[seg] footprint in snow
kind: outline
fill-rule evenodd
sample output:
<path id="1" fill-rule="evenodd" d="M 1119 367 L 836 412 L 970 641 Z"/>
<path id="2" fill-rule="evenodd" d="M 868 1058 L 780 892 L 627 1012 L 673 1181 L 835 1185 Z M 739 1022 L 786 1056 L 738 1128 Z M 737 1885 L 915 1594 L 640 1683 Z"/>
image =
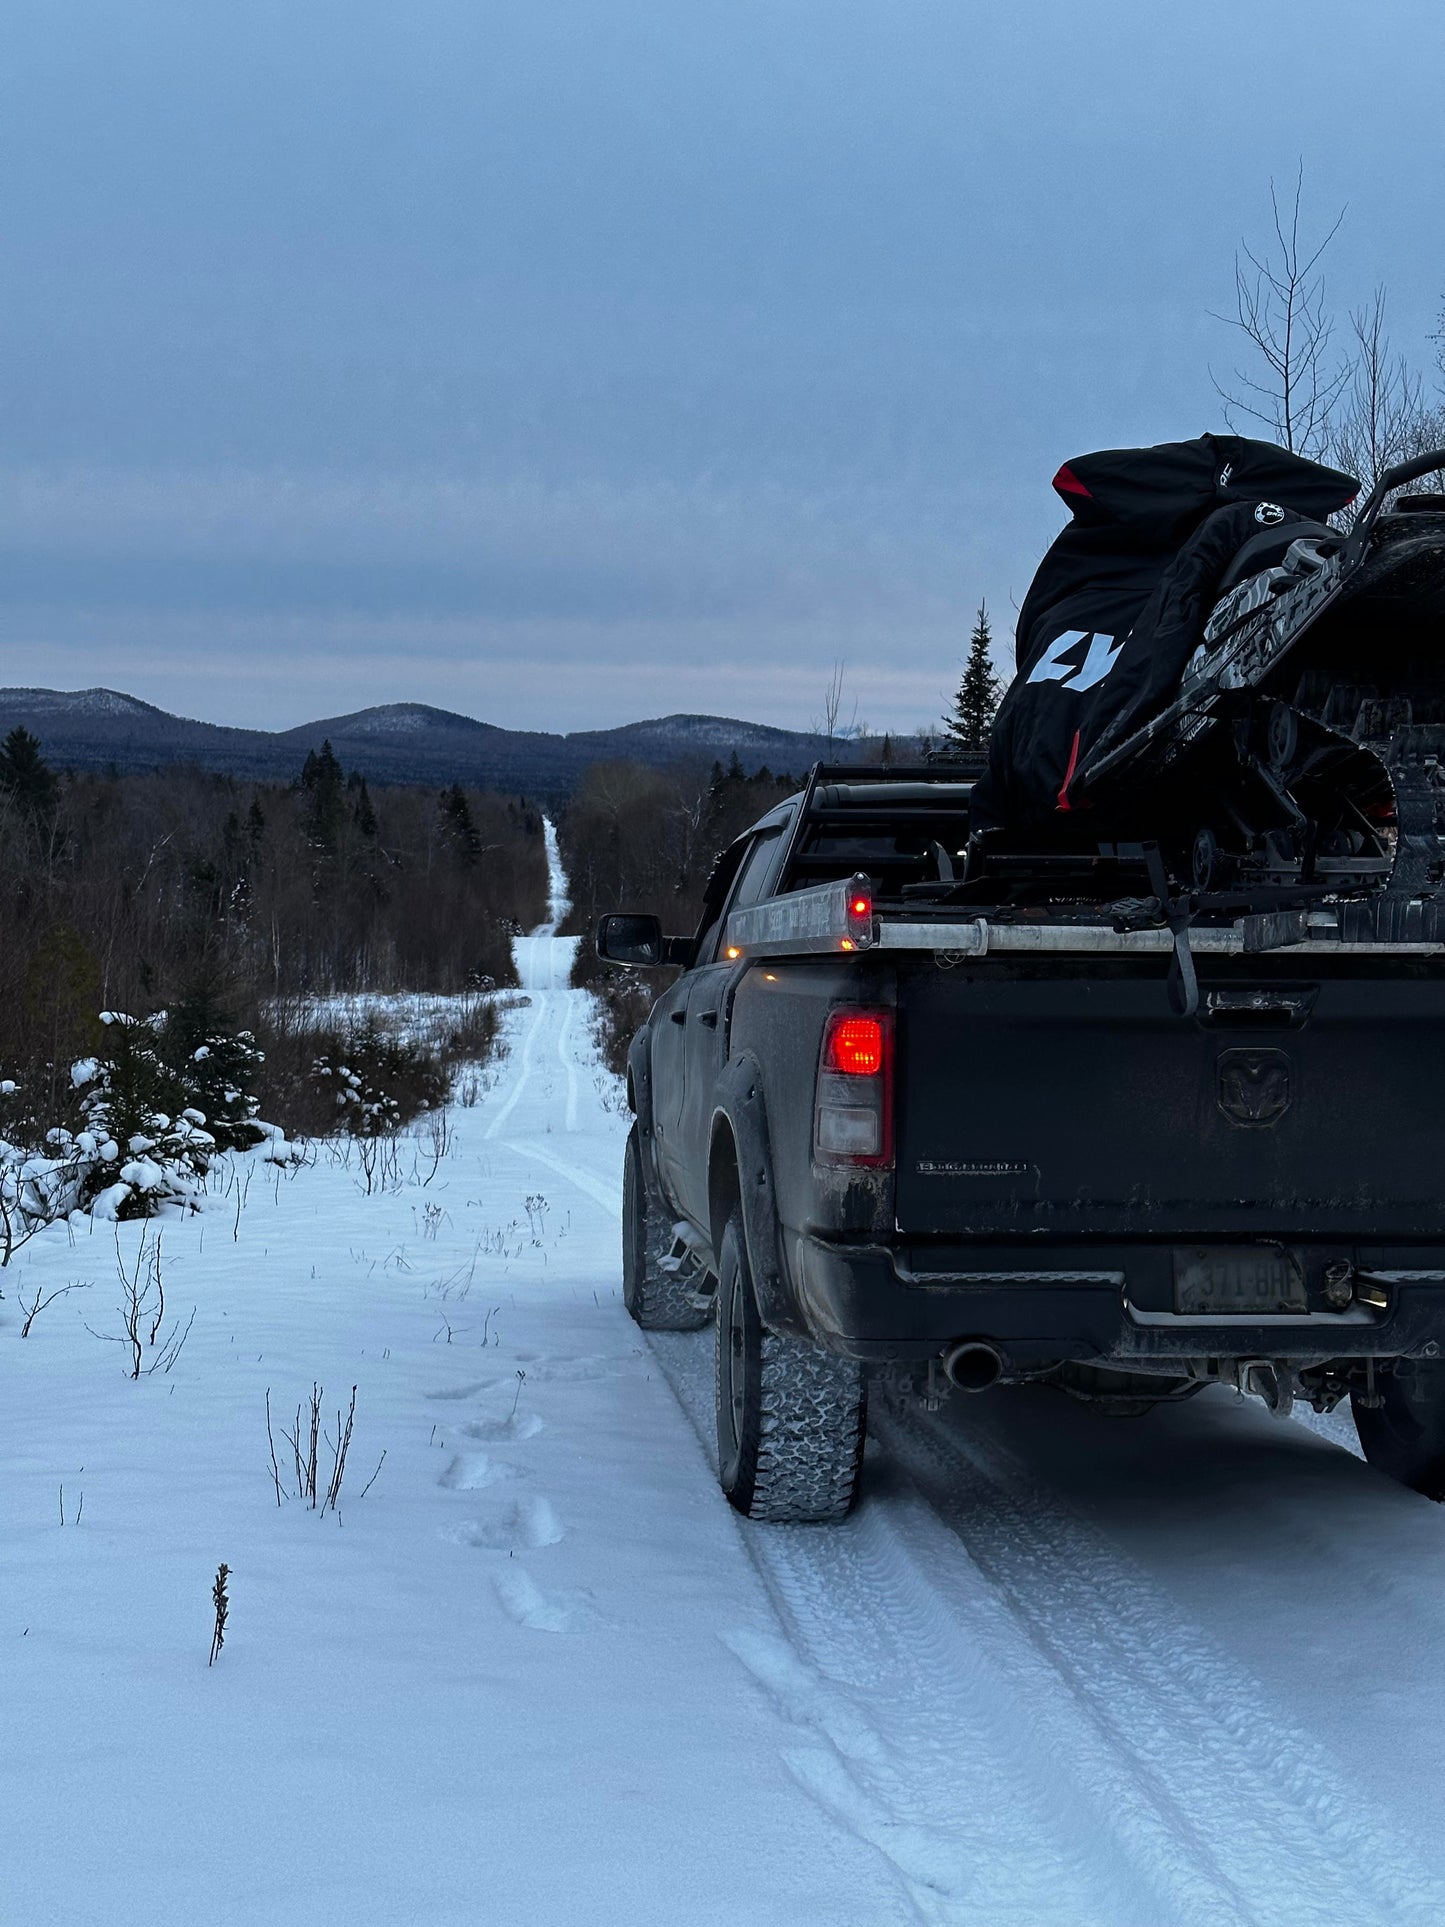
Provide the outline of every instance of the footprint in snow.
<path id="1" fill-rule="evenodd" d="M 473 1491 L 487 1487 L 507 1475 L 507 1468 L 497 1466 L 483 1453 L 465 1453 L 454 1456 L 438 1480 L 438 1484 L 445 1489 L 461 1491 Z"/>
<path id="2" fill-rule="evenodd" d="M 543 1428 L 543 1421 L 537 1414 L 528 1412 L 506 1414 L 473 1422 L 461 1428 L 466 1436 L 474 1439 L 497 1442 L 526 1440 L 535 1437 Z"/>
<path id="3" fill-rule="evenodd" d="M 519 1564 L 509 1563 L 494 1579 L 495 1593 L 502 1608 L 517 1625 L 533 1630 L 557 1634 L 577 1633 L 598 1622 L 598 1616 L 585 1591 L 545 1593 Z"/>
<path id="4" fill-rule="evenodd" d="M 475 1518 L 444 1529 L 441 1536 L 450 1543 L 491 1550 L 512 1551 L 518 1549 L 536 1550 L 556 1544 L 564 1537 L 564 1531 L 550 1503 L 543 1497 L 501 1505 L 490 1517 Z"/>
<path id="5" fill-rule="evenodd" d="M 476 1395 L 488 1389 L 495 1381 L 490 1380 L 475 1382 L 459 1386 L 435 1390 L 424 1394 L 427 1399 L 441 1401 L 460 1401 Z"/>

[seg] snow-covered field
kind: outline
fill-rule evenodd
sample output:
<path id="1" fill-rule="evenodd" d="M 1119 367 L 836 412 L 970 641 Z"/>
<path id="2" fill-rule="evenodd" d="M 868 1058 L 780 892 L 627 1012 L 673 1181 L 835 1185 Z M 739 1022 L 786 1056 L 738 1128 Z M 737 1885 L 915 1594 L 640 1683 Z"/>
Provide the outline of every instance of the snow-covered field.
<path id="1" fill-rule="evenodd" d="M 1048 1927 L 1345 1927 L 1445 1921 L 1445 1512 L 1387 1484 L 1331 1438 L 1215 1394 L 1144 1421 L 1103 1421 L 1048 1395 L 992 1395 L 930 1417 L 876 1415 L 867 1501 L 842 1529 L 750 1527 L 729 1512 L 710 1477 L 710 1336 L 643 1339 L 622 1313 L 617 1282 L 619 1161 L 625 1121 L 591 1051 L 586 994 L 566 988 L 571 944 L 545 927 L 517 947 L 529 1004 L 507 1014 L 510 1050 L 481 1104 L 452 1112 L 453 1145 L 429 1187 L 403 1158 L 400 1187 L 365 1196 L 358 1169 L 327 1156 L 289 1177 L 244 1161 L 211 1212 L 162 1231 L 167 1316 L 196 1319 L 170 1371 L 123 1377 L 119 1330 L 116 1227 L 44 1233 L 0 1277 L 0 1912 L 5 1927 L 354 1923 L 354 1927 L 624 1927 L 1050 1923 Z M 324 1386 L 327 1431 L 357 1386 L 354 1436 L 337 1511 L 276 1503 L 265 1417 L 269 1389 L 282 1481 L 295 1483 L 282 1433 L 316 1381 Z M 226 1645 L 210 1669 L 211 1583 L 221 1560 L 232 1569 Z M 39 1312 L 23 1340 L 21 1298 L 80 1284 Z M 133 1264 L 143 1227 L 119 1227 L 121 1257 Z"/>

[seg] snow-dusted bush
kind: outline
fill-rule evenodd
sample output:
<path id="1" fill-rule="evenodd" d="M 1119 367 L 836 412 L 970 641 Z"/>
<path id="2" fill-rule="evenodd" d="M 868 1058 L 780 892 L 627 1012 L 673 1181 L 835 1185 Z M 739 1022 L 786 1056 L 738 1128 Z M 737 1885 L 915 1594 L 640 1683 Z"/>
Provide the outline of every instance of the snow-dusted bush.
<path id="1" fill-rule="evenodd" d="M 450 1077 L 437 1052 L 383 1030 L 375 1020 L 367 1017 L 313 1063 L 313 1079 L 332 1094 L 337 1127 L 355 1137 L 369 1139 L 394 1135 L 409 1118 L 446 1100 Z"/>
<path id="2" fill-rule="evenodd" d="M 184 1083 L 164 1060 L 159 1047 L 165 1016 L 141 1020 L 116 1011 L 101 1015 L 109 1047 L 105 1056 L 80 1060 L 71 1071 L 85 1125 L 78 1134 L 56 1129 L 49 1135 L 60 1156 L 83 1161 L 85 1167 L 79 1203 L 95 1217 L 146 1218 L 167 1207 L 195 1208 L 216 1145 L 203 1112 L 188 1102 Z"/>
<path id="3" fill-rule="evenodd" d="M 176 1011 L 139 1020 L 121 1012 L 101 1012 L 102 1048 L 72 1065 L 70 1119 L 49 1127 L 22 1103 L 15 1080 L 0 1077 L 0 1268 L 35 1231 L 78 1212 L 109 1219 L 147 1218 L 172 1210 L 199 1209 L 205 1179 L 217 1149 L 264 1149 L 266 1161 L 289 1167 L 302 1157 L 279 1127 L 261 1122 L 249 1084 L 263 1058 L 249 1032 L 232 1030 L 202 994 L 183 1001 Z M 21 1113 L 7 1129 L 6 1109 Z"/>
<path id="4" fill-rule="evenodd" d="M 395 1095 L 380 1089 L 347 1063 L 333 1063 L 327 1058 L 318 1058 L 314 1068 L 316 1079 L 334 1091 L 338 1127 L 355 1137 L 372 1138 L 393 1133 L 401 1126 L 401 1107 Z"/>
<path id="5" fill-rule="evenodd" d="M 188 1108 L 201 1112 L 218 1150 L 251 1149 L 268 1135 L 257 1123 L 259 1102 L 252 1089 L 266 1060 L 251 1031 L 236 1028 L 217 999 L 203 986 L 180 998 L 165 1014 L 159 1034 L 159 1045 L 179 1084 Z"/>

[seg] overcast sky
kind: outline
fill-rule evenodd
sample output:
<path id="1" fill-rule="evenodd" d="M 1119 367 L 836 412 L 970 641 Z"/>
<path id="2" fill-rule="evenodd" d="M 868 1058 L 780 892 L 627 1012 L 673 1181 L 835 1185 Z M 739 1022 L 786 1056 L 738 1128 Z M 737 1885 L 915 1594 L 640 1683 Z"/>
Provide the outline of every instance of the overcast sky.
<path id="1" fill-rule="evenodd" d="M 9 0 L 0 39 L 0 683 L 120 689 L 205 719 L 278 728 L 379 702 L 414 698 L 518 727 L 578 728 L 696 709 L 806 727 L 838 658 L 861 716 L 879 728 L 934 718 L 953 682 L 974 609 L 985 596 L 1004 640 L 1036 560 L 1062 519 L 1048 478 L 1070 454 L 1223 426 L 1211 382 L 1237 351 L 1210 311 L 1229 305 L 1238 236 L 1263 232 L 1270 180 L 1305 166 L 1308 217 L 1350 208 L 1328 265 L 1342 309 L 1387 282 L 1394 339 L 1428 369 L 1445 282 L 1445 7 L 1440 0 L 1210 0 L 1007 0 Z"/>

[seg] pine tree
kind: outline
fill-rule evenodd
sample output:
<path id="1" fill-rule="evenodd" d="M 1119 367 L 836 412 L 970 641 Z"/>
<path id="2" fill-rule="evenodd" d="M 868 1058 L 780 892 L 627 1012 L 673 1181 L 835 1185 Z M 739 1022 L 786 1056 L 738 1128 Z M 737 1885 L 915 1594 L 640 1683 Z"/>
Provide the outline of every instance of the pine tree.
<path id="1" fill-rule="evenodd" d="M 251 1032 L 237 1028 L 215 986 L 199 979 L 171 1006 L 160 1029 L 165 1061 L 176 1077 L 189 1108 L 205 1116 L 205 1127 L 221 1150 L 251 1148 L 265 1135 L 254 1123 L 260 1105 L 250 1089 L 265 1059 Z"/>
<path id="2" fill-rule="evenodd" d="M 1001 693 L 1000 682 L 991 665 L 991 630 L 985 604 L 981 604 L 970 639 L 969 651 L 952 713 L 945 719 L 939 753 L 943 760 L 953 760 L 985 750 Z"/>
<path id="3" fill-rule="evenodd" d="M 58 800 L 57 779 L 41 757 L 39 739 L 18 724 L 9 732 L 0 748 L 0 793 L 12 798 L 26 817 L 38 824 L 48 824 L 53 818 Z"/>
<path id="4" fill-rule="evenodd" d="M 302 770 L 301 786 L 311 797 L 308 830 L 313 843 L 326 853 L 334 853 L 343 817 L 345 786 L 344 772 L 328 738 L 319 752 L 309 752 Z"/>
<path id="5" fill-rule="evenodd" d="M 159 1046 L 164 1019 L 137 1020 L 120 1012 L 103 1012 L 106 1041 L 99 1056 L 78 1062 L 71 1071 L 85 1128 L 60 1149 L 81 1156 L 85 1165 L 79 1202 L 97 1216 L 128 1219 L 150 1217 L 168 1205 L 199 1209 L 198 1184 L 205 1177 L 215 1144 L 200 1110 L 188 1106 L 183 1084 L 163 1058 Z"/>
<path id="6" fill-rule="evenodd" d="M 353 818 L 357 829 L 361 836 L 369 841 L 373 841 L 379 836 L 379 822 L 369 795 L 366 779 L 362 776 L 356 784 L 356 799 L 353 812 Z"/>
<path id="7" fill-rule="evenodd" d="M 454 859 L 464 867 L 473 867 L 478 862 L 482 849 L 480 836 L 476 828 L 465 793 L 461 785 L 457 783 L 441 793 L 438 805 L 444 832 L 450 843 Z"/>

